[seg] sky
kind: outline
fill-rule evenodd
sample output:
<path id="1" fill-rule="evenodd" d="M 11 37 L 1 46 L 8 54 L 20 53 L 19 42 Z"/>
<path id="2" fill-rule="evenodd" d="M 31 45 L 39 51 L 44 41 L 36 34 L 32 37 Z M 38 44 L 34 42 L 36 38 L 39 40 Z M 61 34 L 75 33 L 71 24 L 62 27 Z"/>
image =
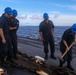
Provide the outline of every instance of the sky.
<path id="1" fill-rule="evenodd" d="M 48 13 L 50 21 L 51 20 L 52 20 L 55 26 L 70 26 L 74 24 L 75 22 L 76 24 L 76 0 L 0 0 L 0 14 L 1 16 L 4 12 L 4 9 L 7 7 L 11 7 L 12 9 L 16 9 L 18 11 L 18 15 L 17 18 L 20 22 L 20 26 L 31 26 L 29 25 L 37 26 L 39 25 L 42 20 L 43 22 L 43 15 L 44 13 Z"/>

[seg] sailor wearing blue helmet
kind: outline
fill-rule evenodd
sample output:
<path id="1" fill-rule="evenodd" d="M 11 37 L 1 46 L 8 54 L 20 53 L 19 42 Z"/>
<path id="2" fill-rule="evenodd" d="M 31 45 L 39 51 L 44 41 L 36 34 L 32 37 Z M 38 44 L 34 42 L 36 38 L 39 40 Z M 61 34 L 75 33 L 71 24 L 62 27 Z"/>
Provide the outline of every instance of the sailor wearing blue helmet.
<path id="1" fill-rule="evenodd" d="M 39 31 L 41 38 L 43 42 L 44 47 L 45 59 L 48 59 L 48 51 L 49 53 L 48 46 L 48 42 L 50 45 L 50 58 L 56 59 L 56 57 L 54 55 L 55 50 L 54 39 L 54 25 L 52 21 L 50 20 L 49 19 L 49 15 L 46 13 L 44 13 L 43 16 L 44 20 L 40 23 L 39 27 Z"/>
<path id="2" fill-rule="evenodd" d="M 74 24 L 73 24 L 71 28 L 70 28 L 65 31 L 64 32 L 62 36 L 62 39 L 60 43 L 60 50 L 63 55 L 66 50 L 70 50 L 68 52 L 64 57 L 63 60 L 64 58 L 63 62 L 61 59 L 60 62 L 59 67 L 63 67 L 63 65 L 67 60 L 67 68 L 72 69 L 70 70 L 74 70 L 71 65 L 72 57 L 72 47 L 69 49 L 69 47 L 70 47 L 72 43 L 76 41 L 75 37 L 76 31 L 76 23 Z"/>
<path id="3" fill-rule="evenodd" d="M 71 28 L 72 30 L 72 32 L 76 33 L 76 23 L 74 24 L 73 24 Z"/>
<path id="4" fill-rule="evenodd" d="M 5 13 L 9 14 L 7 15 L 12 15 L 12 13 L 13 13 L 11 8 L 9 7 L 8 7 L 4 9 Z"/>
<path id="5" fill-rule="evenodd" d="M 18 14 L 17 10 L 13 9 L 13 16 L 12 14 L 11 18 L 10 31 L 10 35 L 12 43 L 13 49 L 14 58 L 17 59 L 17 52 L 18 48 L 17 43 L 17 31 L 19 27 L 19 21 L 16 17 Z"/>
<path id="6" fill-rule="evenodd" d="M 13 54 L 12 50 L 13 52 L 10 38 L 9 31 L 9 18 L 11 17 L 12 13 L 12 9 L 10 7 L 6 7 L 4 10 L 4 12 L 0 18 L 0 59 L 3 63 L 4 61 L 4 60 L 6 57 L 6 55 L 8 59 L 9 57 L 9 61 L 12 62 L 14 62 L 12 60 Z"/>
<path id="7" fill-rule="evenodd" d="M 43 16 L 44 19 L 48 19 L 49 17 L 47 13 L 44 13 Z"/>
<path id="8" fill-rule="evenodd" d="M 13 9 L 13 16 L 15 16 L 15 18 L 18 14 L 17 10 Z"/>

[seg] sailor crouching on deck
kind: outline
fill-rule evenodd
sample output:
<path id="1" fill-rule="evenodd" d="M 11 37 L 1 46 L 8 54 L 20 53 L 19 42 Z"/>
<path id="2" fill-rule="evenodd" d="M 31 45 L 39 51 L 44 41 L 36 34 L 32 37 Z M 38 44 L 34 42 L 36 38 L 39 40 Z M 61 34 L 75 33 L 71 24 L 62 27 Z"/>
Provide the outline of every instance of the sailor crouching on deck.
<path id="1" fill-rule="evenodd" d="M 76 24 L 73 24 L 71 28 L 67 29 L 64 33 L 62 37 L 62 39 L 60 43 L 60 50 L 62 54 L 62 56 L 67 49 L 68 51 L 64 57 L 63 56 L 63 60 L 60 60 L 60 62 L 59 67 L 63 67 L 63 65 L 67 60 L 67 68 L 72 69 L 70 70 L 74 70 L 71 65 L 72 57 L 72 46 L 74 45 L 71 46 L 72 43 L 76 42 L 75 38 L 76 40 L 75 36 L 76 32 Z M 69 50 L 70 45 L 71 47 Z"/>

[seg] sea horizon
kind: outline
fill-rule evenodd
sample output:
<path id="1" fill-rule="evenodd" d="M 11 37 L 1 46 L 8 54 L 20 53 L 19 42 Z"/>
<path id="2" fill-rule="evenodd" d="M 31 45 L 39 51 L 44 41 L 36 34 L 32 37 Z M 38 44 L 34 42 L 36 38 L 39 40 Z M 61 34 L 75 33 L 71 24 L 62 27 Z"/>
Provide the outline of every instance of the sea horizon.
<path id="1" fill-rule="evenodd" d="M 22 37 L 30 39 L 40 40 L 41 38 L 40 37 L 39 30 L 39 26 L 20 26 L 18 30 L 17 35 L 20 37 Z M 55 43 L 58 43 L 60 41 L 63 34 L 65 30 L 71 27 L 72 26 L 55 26 L 55 33 L 54 31 L 55 35 L 54 37 L 55 39 Z"/>

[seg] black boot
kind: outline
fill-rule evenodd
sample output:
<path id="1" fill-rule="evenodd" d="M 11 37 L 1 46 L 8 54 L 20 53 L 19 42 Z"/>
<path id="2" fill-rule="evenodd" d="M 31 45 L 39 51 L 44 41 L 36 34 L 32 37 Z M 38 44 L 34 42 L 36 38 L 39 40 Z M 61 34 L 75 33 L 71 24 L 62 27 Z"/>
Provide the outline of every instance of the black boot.
<path id="1" fill-rule="evenodd" d="M 53 55 L 50 55 L 50 58 L 55 59 L 57 58 Z"/>
<path id="2" fill-rule="evenodd" d="M 68 61 L 67 64 L 67 68 L 69 68 L 69 69 L 74 71 L 74 70 L 71 65 L 71 61 Z"/>
<path id="3" fill-rule="evenodd" d="M 11 57 L 7 57 L 7 61 L 12 62 L 10 63 L 14 63 L 13 58 Z"/>
<path id="4" fill-rule="evenodd" d="M 67 66 L 67 68 L 68 68 L 73 71 L 74 71 L 74 70 L 71 65 Z"/>
<path id="5" fill-rule="evenodd" d="M 63 62 L 61 60 L 60 63 L 58 67 L 63 67 Z"/>
<path id="6" fill-rule="evenodd" d="M 67 65 L 67 69 L 68 68 L 73 71 L 74 71 L 73 67 L 71 65 Z"/>
<path id="7" fill-rule="evenodd" d="M 16 54 L 14 57 L 14 59 L 16 59 L 17 61 L 18 58 Z"/>
<path id="8" fill-rule="evenodd" d="M 48 58 L 48 54 L 45 54 L 45 58 L 47 61 Z"/>

